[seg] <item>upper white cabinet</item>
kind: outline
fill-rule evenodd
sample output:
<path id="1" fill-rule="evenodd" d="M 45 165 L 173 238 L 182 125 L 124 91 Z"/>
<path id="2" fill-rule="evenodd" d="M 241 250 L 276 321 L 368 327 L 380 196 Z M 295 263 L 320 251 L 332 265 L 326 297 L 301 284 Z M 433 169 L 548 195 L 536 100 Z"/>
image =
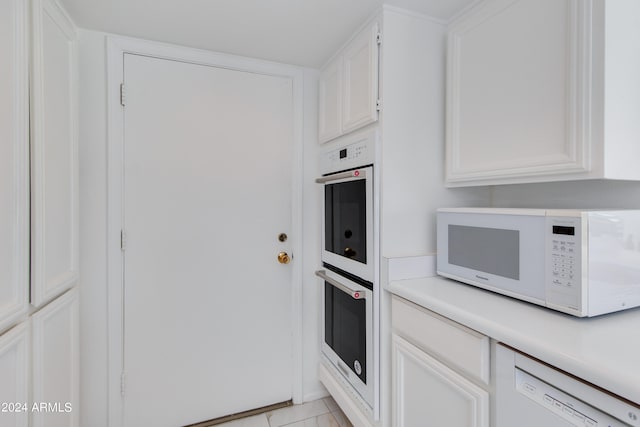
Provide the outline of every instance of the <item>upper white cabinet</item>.
<path id="1" fill-rule="evenodd" d="M 28 29 L 27 6 L 23 0 L 10 0 L 0 2 L 0 55 L 3 59 L 0 63 L 0 131 L 0 334 L 17 321 L 20 316 L 25 314 L 28 306 L 29 274 L 29 138 L 28 74 Z"/>
<path id="2" fill-rule="evenodd" d="M 63 10 L 52 0 L 32 0 L 32 54 L 31 121 L 32 201 L 31 303 L 39 307 L 72 286 L 78 278 L 78 190 L 76 108 L 76 34 L 73 24 Z"/>
<path id="3" fill-rule="evenodd" d="M 640 2 L 633 0 L 602 1 L 594 0 L 485 0 L 452 23 L 448 29 L 446 183 L 451 186 L 511 183 L 600 178 L 640 180 L 640 170 L 632 159 L 640 157 L 640 122 L 636 119 L 640 106 Z"/>
<path id="4" fill-rule="evenodd" d="M 342 57 L 340 56 L 326 66 L 323 70 L 319 78 L 319 142 L 326 142 L 342 134 Z"/>
<path id="5" fill-rule="evenodd" d="M 378 23 L 374 22 L 358 33 L 323 69 L 319 78 L 319 142 L 325 142 L 374 122 L 378 119 L 378 77 L 379 27 Z"/>

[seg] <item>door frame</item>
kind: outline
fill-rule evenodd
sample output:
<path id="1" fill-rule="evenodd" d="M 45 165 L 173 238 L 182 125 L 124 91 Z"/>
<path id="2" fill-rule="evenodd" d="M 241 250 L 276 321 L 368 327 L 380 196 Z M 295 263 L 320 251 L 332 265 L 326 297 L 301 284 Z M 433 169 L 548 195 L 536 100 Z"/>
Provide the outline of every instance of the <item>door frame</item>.
<path id="1" fill-rule="evenodd" d="M 124 415 L 122 387 L 123 381 L 122 377 L 124 357 L 124 332 L 123 311 L 124 295 L 123 280 L 124 270 L 121 246 L 121 231 L 123 227 L 123 207 L 124 185 L 123 179 L 124 131 L 124 110 L 121 104 L 120 86 L 124 78 L 124 54 L 134 54 L 169 60 L 267 75 L 290 78 L 293 86 L 293 106 L 292 199 L 292 254 L 299 255 L 298 261 L 291 264 L 292 272 L 291 318 L 292 322 L 292 398 L 294 403 L 302 403 L 303 398 L 302 287 L 302 241 L 303 219 L 302 210 L 303 155 L 303 70 L 298 67 L 255 59 L 120 36 L 106 36 L 107 66 L 107 186 L 107 237 L 108 375 L 108 427 L 119 427 L 123 425 Z"/>

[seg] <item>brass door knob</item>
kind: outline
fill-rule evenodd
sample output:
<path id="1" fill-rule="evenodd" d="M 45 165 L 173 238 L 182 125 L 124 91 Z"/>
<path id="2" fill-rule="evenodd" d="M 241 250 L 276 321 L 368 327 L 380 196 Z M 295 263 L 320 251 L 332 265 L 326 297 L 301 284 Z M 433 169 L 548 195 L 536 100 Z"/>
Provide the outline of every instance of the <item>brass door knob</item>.
<path id="1" fill-rule="evenodd" d="M 278 255 L 278 262 L 282 264 L 288 264 L 290 261 L 290 256 L 285 252 L 280 252 Z"/>

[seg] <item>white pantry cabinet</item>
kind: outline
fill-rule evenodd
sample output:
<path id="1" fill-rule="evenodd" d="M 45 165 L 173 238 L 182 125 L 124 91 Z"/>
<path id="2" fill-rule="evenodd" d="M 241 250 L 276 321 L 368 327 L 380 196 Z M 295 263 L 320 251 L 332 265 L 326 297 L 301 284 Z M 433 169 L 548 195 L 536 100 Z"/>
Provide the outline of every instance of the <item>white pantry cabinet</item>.
<path id="1" fill-rule="evenodd" d="M 392 427 L 411 427 L 419 425 L 461 427 L 489 427 L 489 338 L 395 296 L 392 299 Z"/>
<path id="2" fill-rule="evenodd" d="M 54 0 L 32 0 L 32 71 L 31 94 L 31 208 L 32 212 L 31 233 L 31 303 L 39 307 L 76 284 L 78 276 L 78 187 L 76 101 L 76 31 L 72 22 L 61 7 Z"/>
<path id="3" fill-rule="evenodd" d="M 319 142 L 323 143 L 377 121 L 378 117 L 378 68 L 379 46 L 379 26 L 378 22 L 373 22 L 360 31 L 322 70 L 319 79 Z"/>
<path id="4" fill-rule="evenodd" d="M 75 82 L 75 28 L 65 13 L 54 0 L 9 0 L 0 2 L 0 53 L 6 60 L 0 62 L 0 198 L 0 406 L 0 426 L 77 426 L 78 405 L 78 338 L 77 289 L 58 297 L 77 282 L 77 168 Z M 66 401 L 72 403 L 72 412 L 64 412 Z M 28 305 L 30 288 L 32 306 Z M 41 410 L 34 410 L 35 403 Z"/>
<path id="5" fill-rule="evenodd" d="M 31 427 L 77 427 L 79 422 L 79 322 L 78 291 L 76 287 L 50 303 L 32 316 L 33 354 L 33 375 L 32 400 L 36 405 L 47 404 L 47 407 L 39 406 L 39 410 L 30 411 L 32 419 Z"/>
<path id="6" fill-rule="evenodd" d="M 449 186 L 466 186 L 599 178 L 629 180 L 640 180 L 640 171 L 635 160 L 640 157 L 640 122 L 636 119 L 640 104 L 640 3 L 635 0 L 487 0 L 481 2 L 450 24 L 448 31 L 446 169 L 446 181 Z"/>
<path id="7" fill-rule="evenodd" d="M 29 57 L 28 42 L 28 24 L 27 3 L 22 0 L 9 0 L 0 2 L 0 55 L 3 59 L 0 63 L 0 266 L 0 334 L 19 321 L 21 316 L 25 316 L 28 308 L 29 274 L 29 146 L 28 61 Z"/>
<path id="8" fill-rule="evenodd" d="M 0 425 L 4 427 L 27 427 L 29 422 L 29 370 L 29 321 L 25 321 L 0 336 Z"/>

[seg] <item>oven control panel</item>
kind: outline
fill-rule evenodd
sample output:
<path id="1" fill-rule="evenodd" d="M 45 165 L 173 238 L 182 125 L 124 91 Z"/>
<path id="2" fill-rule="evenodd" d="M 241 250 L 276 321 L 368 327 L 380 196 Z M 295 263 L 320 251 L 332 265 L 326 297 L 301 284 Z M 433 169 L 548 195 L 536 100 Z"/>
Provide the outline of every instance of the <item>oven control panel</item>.
<path id="1" fill-rule="evenodd" d="M 332 148 L 322 152 L 320 160 L 320 170 L 323 175 L 372 164 L 374 163 L 375 153 L 375 132 L 370 132 L 349 138 L 349 141 L 341 141 L 348 144 Z"/>

